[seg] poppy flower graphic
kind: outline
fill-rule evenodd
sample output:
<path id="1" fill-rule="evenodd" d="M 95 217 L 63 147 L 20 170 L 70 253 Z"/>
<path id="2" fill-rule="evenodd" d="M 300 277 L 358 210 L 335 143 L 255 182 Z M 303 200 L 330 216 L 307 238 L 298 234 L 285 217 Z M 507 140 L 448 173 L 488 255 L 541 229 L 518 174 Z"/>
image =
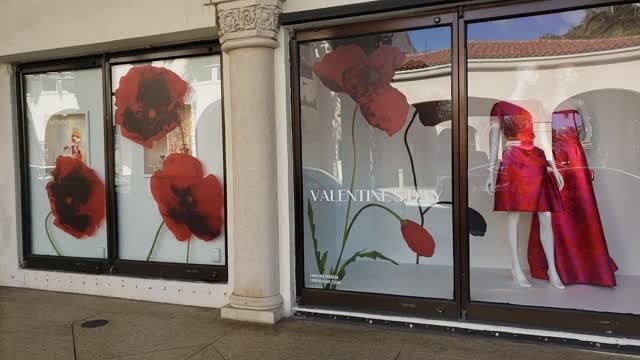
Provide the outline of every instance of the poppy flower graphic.
<path id="1" fill-rule="evenodd" d="M 409 105 L 404 94 L 390 85 L 396 69 L 403 63 L 405 56 L 398 47 L 383 45 L 379 47 L 370 55 L 366 55 L 362 48 L 356 45 L 339 46 L 332 52 L 325 55 L 320 62 L 313 65 L 313 71 L 325 86 L 334 92 L 346 93 L 358 104 L 365 119 L 372 126 L 384 131 L 391 137 L 404 126 L 409 109 Z"/>
<path id="2" fill-rule="evenodd" d="M 188 154 L 180 153 L 172 153 L 163 161 L 163 169 L 155 172 L 151 178 L 150 185 L 152 195 L 158 205 L 162 217 L 167 227 L 179 241 L 186 241 L 193 235 L 205 241 L 213 240 L 221 234 L 224 221 L 224 192 L 221 184 L 215 176 L 210 174 L 205 177 L 203 167 L 198 159 Z"/>
<path id="3" fill-rule="evenodd" d="M 56 160 L 56 165 L 52 173 L 53 179 L 47 184 L 46 189 L 54 218 L 54 224 L 63 231 L 79 239 L 84 236 L 94 236 L 106 214 L 105 201 L 106 192 L 104 184 L 95 171 L 87 166 L 80 160 L 65 156 L 59 156 Z"/>
<path id="4" fill-rule="evenodd" d="M 401 233 L 409 248 L 419 256 L 424 257 L 432 257 L 435 251 L 435 243 L 432 237 L 426 229 L 415 222 L 406 219 L 401 222 Z"/>
<path id="5" fill-rule="evenodd" d="M 134 142 L 148 148 L 152 147 L 154 141 L 162 137 L 180 125 L 182 113 L 185 107 L 185 98 L 189 90 L 189 84 L 169 69 L 147 65 L 132 67 L 120 80 L 118 88 L 115 93 L 115 121 L 121 128 L 122 135 Z"/>

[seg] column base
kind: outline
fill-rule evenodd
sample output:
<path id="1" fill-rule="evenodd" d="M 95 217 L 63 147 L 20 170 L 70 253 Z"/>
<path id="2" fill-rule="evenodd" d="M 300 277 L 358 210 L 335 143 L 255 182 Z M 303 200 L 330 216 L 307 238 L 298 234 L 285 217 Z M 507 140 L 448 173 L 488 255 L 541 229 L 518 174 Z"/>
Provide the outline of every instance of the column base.
<path id="1" fill-rule="evenodd" d="M 283 316 L 283 310 L 282 306 L 275 309 L 265 310 L 254 310 L 235 308 L 230 305 L 226 305 L 221 310 L 221 318 L 225 319 L 249 322 L 268 324 L 276 324 Z"/>

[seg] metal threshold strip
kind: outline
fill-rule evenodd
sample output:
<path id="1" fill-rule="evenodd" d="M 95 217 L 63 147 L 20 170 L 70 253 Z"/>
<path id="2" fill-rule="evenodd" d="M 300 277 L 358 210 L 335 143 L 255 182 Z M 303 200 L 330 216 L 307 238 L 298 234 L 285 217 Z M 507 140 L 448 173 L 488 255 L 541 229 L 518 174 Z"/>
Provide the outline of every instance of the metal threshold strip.
<path id="1" fill-rule="evenodd" d="M 640 354 L 640 339 L 625 338 L 547 330 L 498 325 L 464 321 L 457 321 L 437 320 L 380 314 L 376 314 L 311 307 L 298 306 L 293 309 L 294 318 L 311 320 L 316 319 L 338 321 L 416 331 L 432 331 L 498 338 L 572 346 L 610 352 L 617 352 L 627 354 Z"/>

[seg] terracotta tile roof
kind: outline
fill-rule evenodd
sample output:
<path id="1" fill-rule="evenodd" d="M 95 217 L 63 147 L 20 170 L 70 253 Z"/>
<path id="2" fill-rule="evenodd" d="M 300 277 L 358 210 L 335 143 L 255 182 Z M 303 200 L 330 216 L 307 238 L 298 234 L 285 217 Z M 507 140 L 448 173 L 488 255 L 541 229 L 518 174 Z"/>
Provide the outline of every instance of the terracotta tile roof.
<path id="1" fill-rule="evenodd" d="M 468 56 L 472 59 L 501 59 L 567 55 L 619 49 L 636 46 L 640 46 L 640 35 L 615 38 L 576 40 L 552 39 L 541 39 L 521 41 L 469 41 L 468 46 Z M 437 51 L 413 54 L 408 54 L 404 63 L 399 67 L 397 71 L 419 69 L 434 66 L 448 64 L 452 61 L 450 48 Z"/>

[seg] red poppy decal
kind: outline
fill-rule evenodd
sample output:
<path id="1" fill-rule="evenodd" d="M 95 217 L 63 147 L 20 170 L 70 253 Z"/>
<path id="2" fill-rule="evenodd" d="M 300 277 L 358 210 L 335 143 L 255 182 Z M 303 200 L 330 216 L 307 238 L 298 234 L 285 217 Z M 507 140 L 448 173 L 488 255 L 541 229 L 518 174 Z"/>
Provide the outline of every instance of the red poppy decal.
<path id="1" fill-rule="evenodd" d="M 404 219 L 401 225 L 401 230 L 403 237 L 410 249 L 418 255 L 418 256 L 429 257 L 433 256 L 435 249 L 435 243 L 428 231 L 418 224 L 412 221 Z"/>
<path id="2" fill-rule="evenodd" d="M 59 156 L 56 160 L 56 167 L 52 172 L 53 180 L 47 184 L 46 189 L 50 203 L 55 225 L 65 232 L 77 238 L 94 235 L 99 227 L 106 214 L 105 203 L 106 192 L 104 184 L 95 171 L 87 166 L 80 160 L 71 157 Z"/>
<path id="3" fill-rule="evenodd" d="M 371 55 L 367 56 L 359 46 L 353 45 L 339 47 L 334 51 L 325 55 L 321 61 L 313 65 L 313 70 L 325 86 L 334 92 L 345 93 L 352 97 L 360 107 L 363 115 L 370 125 L 386 132 L 390 137 L 403 128 L 409 109 L 406 97 L 399 91 L 390 85 L 396 69 L 403 63 L 405 56 L 398 47 L 383 45 L 376 49 Z"/>
<path id="4" fill-rule="evenodd" d="M 205 177 L 202 165 L 198 159 L 188 154 L 178 153 L 172 153 L 163 161 L 163 169 L 155 172 L 151 179 L 150 185 L 152 194 L 159 207 L 160 212 L 167 227 L 179 241 L 186 241 L 193 235 L 205 241 L 213 240 L 221 234 L 224 222 L 224 193 L 222 185 L 214 175 L 209 175 Z"/>
<path id="5" fill-rule="evenodd" d="M 115 93 L 116 105 L 115 121 L 121 128 L 121 132 L 123 136 L 135 142 L 148 148 L 152 147 L 154 141 L 162 137 L 180 125 L 182 113 L 185 107 L 185 98 L 189 90 L 189 85 L 175 73 L 165 68 L 148 65 L 132 67 L 120 80 L 118 88 Z"/>

